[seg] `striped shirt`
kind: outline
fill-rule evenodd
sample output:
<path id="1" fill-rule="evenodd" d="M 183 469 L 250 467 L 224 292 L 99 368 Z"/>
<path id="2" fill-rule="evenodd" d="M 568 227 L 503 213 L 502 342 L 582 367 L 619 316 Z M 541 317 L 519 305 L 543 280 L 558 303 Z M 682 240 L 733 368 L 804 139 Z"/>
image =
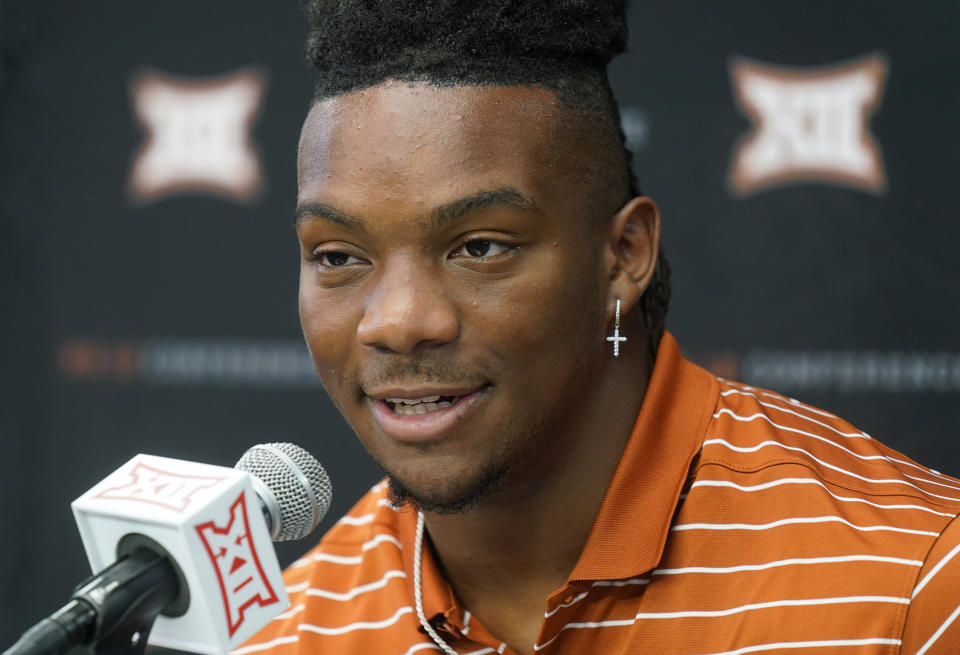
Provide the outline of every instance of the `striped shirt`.
<path id="1" fill-rule="evenodd" d="M 960 653 L 960 487 L 960 482 L 910 461 L 834 415 L 772 392 L 717 378 L 683 359 L 673 338 L 665 334 L 640 413 L 579 560 L 564 586 L 544 600 L 544 618 L 535 649 L 536 653 L 633 653 L 703 655 L 789 654 L 803 652 L 844 655 L 879 654 L 939 655 Z M 235 653 L 408 655 L 440 651 L 422 631 L 414 607 L 413 572 L 416 512 L 390 506 L 383 483 L 374 487 L 311 551 L 287 570 L 285 578 L 292 606 Z M 513 653 L 468 610 L 459 604 L 428 548 L 423 549 L 424 614 L 458 653 Z"/>

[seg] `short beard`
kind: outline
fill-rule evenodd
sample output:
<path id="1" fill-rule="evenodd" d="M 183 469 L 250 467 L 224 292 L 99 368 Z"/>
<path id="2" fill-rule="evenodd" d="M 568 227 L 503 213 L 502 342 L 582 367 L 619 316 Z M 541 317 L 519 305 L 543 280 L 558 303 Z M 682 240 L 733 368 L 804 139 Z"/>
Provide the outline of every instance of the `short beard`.
<path id="1" fill-rule="evenodd" d="M 479 502 L 496 491 L 505 476 L 505 470 L 492 468 L 483 472 L 477 482 L 460 495 L 441 498 L 425 498 L 412 491 L 394 475 L 387 474 L 389 502 L 397 509 L 407 505 L 414 506 L 417 510 L 431 513 L 447 515 L 464 513 L 475 507 Z"/>
<path id="2" fill-rule="evenodd" d="M 543 459 L 555 433 L 566 417 L 566 412 L 562 410 L 559 414 L 547 417 L 535 428 L 524 433 L 516 442 L 525 445 L 525 449 L 517 450 L 501 446 L 499 456 L 483 468 L 469 487 L 443 493 L 418 492 L 410 488 L 399 478 L 383 467 L 387 474 L 388 499 L 395 508 L 410 506 L 420 511 L 444 515 L 461 514 L 469 511 L 511 485 L 537 462 Z"/>

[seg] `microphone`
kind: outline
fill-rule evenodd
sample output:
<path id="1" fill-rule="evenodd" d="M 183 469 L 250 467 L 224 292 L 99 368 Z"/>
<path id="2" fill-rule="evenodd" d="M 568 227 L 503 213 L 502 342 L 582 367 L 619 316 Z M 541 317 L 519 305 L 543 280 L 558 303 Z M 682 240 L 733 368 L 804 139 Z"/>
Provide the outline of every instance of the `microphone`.
<path id="1" fill-rule="evenodd" d="M 321 464 L 302 448 L 286 442 L 252 446 L 232 468 L 138 454 L 71 504 L 94 575 L 78 585 L 70 602 L 23 634 L 3 655 L 50 655 L 63 653 L 74 645 L 87 645 L 95 655 L 142 654 L 147 644 L 207 654 L 225 653 L 242 643 L 289 606 L 279 564 L 270 542 L 303 538 L 315 528 L 328 510 L 333 492 L 329 479 Z"/>

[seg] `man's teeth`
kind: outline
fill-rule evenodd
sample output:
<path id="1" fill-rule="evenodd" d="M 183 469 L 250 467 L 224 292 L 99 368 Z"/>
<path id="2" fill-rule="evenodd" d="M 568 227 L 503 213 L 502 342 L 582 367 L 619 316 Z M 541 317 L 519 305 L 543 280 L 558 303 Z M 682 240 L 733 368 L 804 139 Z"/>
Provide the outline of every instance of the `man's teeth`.
<path id="1" fill-rule="evenodd" d="M 408 415 L 423 414 L 445 408 L 452 407 L 457 397 L 435 395 L 416 399 L 394 398 L 387 398 L 386 401 L 392 405 L 395 412 L 402 415 Z"/>
<path id="2" fill-rule="evenodd" d="M 436 396 L 430 396 L 417 399 L 391 398 L 385 399 L 389 402 L 396 404 L 401 404 L 413 405 L 421 403 L 435 403 L 442 397 L 438 395 Z"/>

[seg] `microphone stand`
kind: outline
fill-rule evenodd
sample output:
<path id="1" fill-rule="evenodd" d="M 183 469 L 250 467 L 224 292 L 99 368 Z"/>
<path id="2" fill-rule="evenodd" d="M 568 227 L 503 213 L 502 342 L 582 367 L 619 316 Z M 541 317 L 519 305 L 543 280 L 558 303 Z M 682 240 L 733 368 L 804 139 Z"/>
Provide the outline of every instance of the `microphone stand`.
<path id="1" fill-rule="evenodd" d="M 3 655 L 59 655 L 76 645 L 86 646 L 92 655 L 143 655 L 149 633 L 158 614 L 179 615 L 186 611 L 189 600 L 182 574 L 173 561 L 157 543 L 141 535 L 128 535 L 135 538 L 136 547 L 105 569 L 80 583 L 69 603 L 25 632 Z M 150 546 L 154 544 L 159 548 L 162 554 Z"/>

